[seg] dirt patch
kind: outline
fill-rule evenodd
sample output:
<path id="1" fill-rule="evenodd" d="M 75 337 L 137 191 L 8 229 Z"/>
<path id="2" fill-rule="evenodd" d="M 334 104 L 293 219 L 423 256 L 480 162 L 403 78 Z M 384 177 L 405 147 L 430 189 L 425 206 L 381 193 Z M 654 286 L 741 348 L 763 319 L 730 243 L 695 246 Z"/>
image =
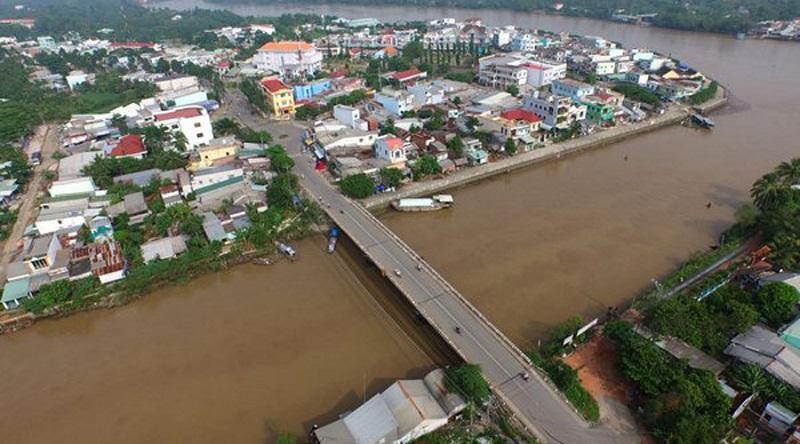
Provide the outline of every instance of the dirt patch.
<path id="1" fill-rule="evenodd" d="M 577 371 L 582 384 L 595 398 L 600 406 L 601 422 L 621 431 L 637 433 L 641 438 L 641 442 L 652 442 L 643 426 L 636 419 L 632 412 L 628 407 L 632 400 L 633 388 L 618 372 L 616 366 L 616 351 L 612 342 L 607 339 L 602 335 L 598 335 L 563 360 Z"/>

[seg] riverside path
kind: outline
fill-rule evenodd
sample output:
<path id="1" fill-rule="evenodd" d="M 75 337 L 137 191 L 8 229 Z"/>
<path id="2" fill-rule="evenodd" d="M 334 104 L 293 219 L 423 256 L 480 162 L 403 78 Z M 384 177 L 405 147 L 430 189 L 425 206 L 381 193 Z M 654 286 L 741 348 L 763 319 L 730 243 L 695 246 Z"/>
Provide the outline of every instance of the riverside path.
<path id="1" fill-rule="evenodd" d="M 314 170 L 310 156 L 302 152 L 302 143 L 289 143 L 289 150 L 296 163 L 295 169 L 305 190 L 320 202 L 325 211 L 400 291 L 417 310 L 466 362 L 478 364 L 495 392 L 527 427 L 543 442 L 578 444 L 587 443 L 624 443 L 637 441 L 636 436 L 628 436 L 604 426 L 590 424 L 583 420 L 551 385 L 533 367 L 525 355 L 430 265 L 361 205 L 345 197 L 332 187 L 324 177 Z M 531 376 L 527 382 L 520 376 L 526 372 Z"/>

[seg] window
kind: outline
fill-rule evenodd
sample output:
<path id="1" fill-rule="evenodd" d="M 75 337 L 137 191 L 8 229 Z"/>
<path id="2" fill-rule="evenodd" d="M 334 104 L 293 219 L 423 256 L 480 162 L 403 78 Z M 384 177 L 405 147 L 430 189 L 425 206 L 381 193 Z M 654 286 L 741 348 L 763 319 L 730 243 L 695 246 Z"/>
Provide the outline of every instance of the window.
<path id="1" fill-rule="evenodd" d="M 202 133 L 197 133 L 196 136 L 197 139 L 202 139 L 204 136 L 204 134 Z"/>
<path id="2" fill-rule="evenodd" d="M 196 122 L 195 124 L 194 122 L 194 126 L 195 128 L 199 128 L 201 127 L 201 123 L 200 122 Z"/>

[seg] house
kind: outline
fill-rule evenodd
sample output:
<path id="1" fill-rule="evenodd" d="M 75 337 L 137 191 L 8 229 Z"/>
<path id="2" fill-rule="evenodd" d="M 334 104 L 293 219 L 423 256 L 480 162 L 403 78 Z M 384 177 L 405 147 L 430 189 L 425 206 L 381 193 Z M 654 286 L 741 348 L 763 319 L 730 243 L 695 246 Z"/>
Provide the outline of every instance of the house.
<path id="1" fill-rule="evenodd" d="M 361 118 L 360 110 L 356 107 L 347 106 L 347 105 L 338 104 L 334 106 L 333 113 L 334 118 L 350 128 L 365 131 L 368 129 L 368 123 Z"/>
<path id="2" fill-rule="evenodd" d="M 292 91 L 288 86 L 278 79 L 274 78 L 266 78 L 261 80 L 260 84 L 264 93 L 266 102 L 270 108 L 274 117 L 292 117 L 295 112 L 295 104 Z"/>
<path id="3" fill-rule="evenodd" d="M 119 139 L 117 144 L 110 152 L 110 157 L 121 158 L 125 157 L 141 159 L 148 153 L 141 136 L 137 134 L 128 134 Z"/>
<path id="4" fill-rule="evenodd" d="M 308 43 L 300 41 L 281 41 L 279 42 L 270 42 L 263 45 L 257 52 L 253 59 L 254 64 L 258 69 L 277 73 L 283 77 L 301 77 L 309 74 L 313 74 L 321 69 L 323 56 L 314 46 Z"/>
<path id="5" fill-rule="evenodd" d="M 400 168 L 404 168 L 407 159 L 406 154 L 406 143 L 404 140 L 397 137 L 385 137 L 377 140 L 374 147 L 376 158 L 391 162 L 393 166 Z"/>
<path id="6" fill-rule="evenodd" d="M 559 79 L 552 82 L 551 89 L 552 94 L 559 96 L 564 96 L 569 97 L 575 101 L 579 101 L 584 97 L 594 93 L 595 89 L 592 85 L 571 79 Z"/>
<path id="7" fill-rule="evenodd" d="M 527 84 L 533 87 L 538 88 L 551 84 L 554 80 L 566 79 L 567 67 L 566 63 L 552 64 L 541 61 L 531 61 L 522 65 L 522 66 L 527 72 Z"/>
<path id="8" fill-rule="evenodd" d="M 186 140 L 188 149 L 195 150 L 201 146 L 207 144 L 214 138 L 212 126 L 208 113 L 205 108 L 198 106 L 190 106 L 159 113 L 154 115 L 155 124 L 167 129 L 173 133 L 179 132 L 183 134 Z"/>
<path id="9" fill-rule="evenodd" d="M 292 85 L 292 90 L 295 101 L 307 100 L 328 91 L 332 88 L 332 82 L 328 79 L 322 79 L 314 81 Z"/>
<path id="10" fill-rule="evenodd" d="M 37 274 L 48 273 L 55 264 L 63 247 L 58 236 L 54 233 L 48 234 L 26 239 L 21 253 L 13 263 L 9 264 L 7 272 L 7 279 L 10 281 L 29 277 Z"/>
<path id="11" fill-rule="evenodd" d="M 109 217 L 101 215 L 97 215 L 89 221 L 88 226 L 91 231 L 92 239 L 95 240 L 102 238 L 113 239 L 114 232 L 112 223 Z"/>
<path id="12" fill-rule="evenodd" d="M 163 186 L 159 188 L 160 195 L 165 207 L 169 207 L 176 204 L 183 202 L 178 186 L 174 184 L 169 184 Z"/>
<path id="13" fill-rule="evenodd" d="M 85 72 L 78 70 L 72 71 L 65 77 L 65 79 L 71 91 L 75 91 L 77 87 L 83 84 L 92 82 L 94 75 L 85 73 Z"/>
<path id="14" fill-rule="evenodd" d="M 250 187 L 245 184 L 243 176 L 234 176 L 229 179 L 199 188 L 195 188 L 194 192 L 196 197 L 196 202 L 201 210 L 208 210 L 217 208 L 227 201 L 235 201 L 247 195 Z"/>
<path id="15" fill-rule="evenodd" d="M 800 415 L 792 411 L 775 401 L 773 401 L 766 404 L 759 419 L 767 425 L 771 429 L 782 436 L 789 432 L 793 431 L 795 423 L 800 416 Z"/>
<path id="16" fill-rule="evenodd" d="M 750 363 L 759 366 L 775 377 L 790 385 L 796 389 L 800 389 L 800 351 L 782 340 L 777 334 L 759 325 L 755 325 L 749 330 L 733 338 L 724 353 L 746 363 Z"/>
<path id="17" fill-rule="evenodd" d="M 609 104 L 600 97 L 593 95 L 584 96 L 579 102 L 587 107 L 586 118 L 591 121 L 601 123 L 605 123 L 613 121 L 615 116 L 615 107 Z"/>
<path id="18" fill-rule="evenodd" d="M 93 163 L 97 157 L 103 157 L 105 153 L 97 151 L 90 151 L 86 152 L 81 152 L 70 155 L 59 160 L 58 169 L 58 176 L 60 180 L 76 179 L 83 176 L 82 171 L 83 168 Z"/>
<path id="19" fill-rule="evenodd" d="M 313 434 L 319 444 L 357 443 L 362 444 L 407 444 L 447 424 L 449 418 L 461 412 L 467 406 L 460 397 L 448 391 L 444 382 L 444 372 L 438 368 L 425 376 L 424 380 L 398 380 L 381 393 L 377 394 L 355 410 L 343 416 L 338 420 L 315 430 Z"/>
<path id="20" fill-rule="evenodd" d="M 378 137 L 378 131 L 361 131 L 348 128 L 333 132 L 327 132 L 323 134 L 318 134 L 316 139 L 325 152 L 330 152 L 331 150 L 343 148 L 367 148 L 373 146 Z"/>
<path id="21" fill-rule="evenodd" d="M 0 302 L 5 310 L 10 310 L 18 308 L 25 299 L 33 297 L 32 296 L 30 285 L 31 278 L 28 277 L 10 281 L 6 283 L 3 288 L 2 296 L 0 296 Z"/>
<path id="22" fill-rule="evenodd" d="M 479 59 L 478 83 L 482 85 L 504 90 L 513 85 L 518 87 L 527 84 L 527 79 L 528 71 L 523 65 L 528 61 L 524 58 L 511 55 L 490 55 Z"/>
<path id="23" fill-rule="evenodd" d="M 170 92 L 191 89 L 199 89 L 200 87 L 199 79 L 195 76 L 174 76 L 172 77 L 166 77 L 153 81 L 157 88 L 163 92 Z"/>
<path id="24" fill-rule="evenodd" d="M 57 181 L 52 183 L 48 191 L 51 197 L 56 198 L 77 195 L 93 195 L 97 190 L 93 180 L 91 177 L 79 177 L 79 178 Z"/>
<path id="25" fill-rule="evenodd" d="M 237 156 L 241 149 L 241 145 L 233 135 L 219 138 L 212 139 L 208 145 L 198 148 L 194 154 L 189 169 L 194 170 L 210 167 L 214 165 L 216 161 Z"/>
<path id="26" fill-rule="evenodd" d="M 421 107 L 427 105 L 437 105 L 446 101 L 446 93 L 445 88 L 439 85 L 427 83 L 425 84 L 418 84 L 407 87 L 407 91 L 413 96 L 413 103 L 415 107 Z"/>
<path id="27" fill-rule="evenodd" d="M 41 205 L 39 214 L 34 225 L 40 236 L 62 230 L 72 230 L 77 232 L 79 228 L 86 223 L 85 213 L 89 207 L 89 199 L 85 197 L 45 203 Z"/>
<path id="28" fill-rule="evenodd" d="M 500 114 L 501 119 L 501 134 L 505 137 L 515 139 L 523 136 L 527 136 L 538 131 L 542 120 L 539 116 L 532 112 L 521 108 L 514 109 L 505 111 Z"/>
<path id="29" fill-rule="evenodd" d="M 158 259 L 165 260 L 171 259 L 176 257 L 187 250 L 187 246 L 183 237 L 181 236 L 173 236 L 159 239 L 151 240 L 141 245 L 142 256 L 145 264 Z"/>
<path id="30" fill-rule="evenodd" d="M 542 119 L 541 128 L 547 130 L 558 129 L 562 130 L 568 128 L 575 123 L 585 120 L 587 108 L 585 105 L 574 103 L 570 97 L 553 95 L 547 94 L 543 94 L 538 91 L 532 91 L 523 98 L 523 109 L 532 112 Z"/>
<path id="31" fill-rule="evenodd" d="M 511 51 L 520 52 L 535 52 L 539 39 L 535 34 L 527 33 L 518 33 L 511 39 L 510 46 Z"/>
<path id="32" fill-rule="evenodd" d="M 15 179 L 7 179 L 3 180 L 0 180 L 0 206 L 7 207 L 19 189 Z"/>
<path id="33" fill-rule="evenodd" d="M 151 213 L 145 201 L 143 193 L 140 191 L 125 195 L 123 201 L 109 206 L 106 209 L 107 214 L 111 217 L 116 217 L 122 214 L 127 214 L 129 217 L 129 223 L 133 225 L 144 222 L 144 219 Z"/>
<path id="34" fill-rule="evenodd" d="M 73 264 L 88 263 L 88 268 L 90 273 L 95 276 L 104 284 L 110 283 L 125 278 L 127 266 L 122 250 L 121 246 L 118 241 L 108 240 L 104 240 L 87 245 L 73 248 L 71 261 Z"/>
<path id="35" fill-rule="evenodd" d="M 387 110 L 396 116 L 400 116 L 405 113 L 414 109 L 414 104 L 413 97 L 409 92 L 397 90 L 387 88 L 380 92 L 376 92 L 374 97 L 375 101 L 382 105 Z"/>
<path id="36" fill-rule="evenodd" d="M 486 164 L 488 161 L 488 152 L 481 148 L 467 147 L 464 151 L 470 165 L 474 166 Z"/>
<path id="37" fill-rule="evenodd" d="M 414 67 L 413 68 L 403 71 L 392 73 L 391 76 L 392 79 L 403 84 L 411 84 L 416 81 L 423 79 L 427 77 L 427 72 L 421 71 L 418 68 Z"/>
<path id="38" fill-rule="evenodd" d="M 195 172 L 194 173 L 191 178 L 191 187 L 197 192 L 203 188 L 235 178 L 243 177 L 244 173 L 243 169 L 238 164 L 227 164 L 220 166 L 202 169 Z"/>
<path id="39" fill-rule="evenodd" d="M 225 242 L 230 240 L 219 218 L 212 212 L 205 212 L 203 215 L 203 229 L 210 243 L 216 241 Z"/>

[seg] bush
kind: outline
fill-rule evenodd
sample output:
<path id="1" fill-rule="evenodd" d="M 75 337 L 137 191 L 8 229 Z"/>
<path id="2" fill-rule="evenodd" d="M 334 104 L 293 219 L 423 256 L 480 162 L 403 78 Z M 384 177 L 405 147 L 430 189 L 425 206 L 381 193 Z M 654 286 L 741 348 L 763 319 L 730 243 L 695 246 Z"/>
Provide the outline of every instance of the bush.
<path id="1" fill-rule="evenodd" d="M 441 172 L 441 168 L 438 162 L 434 156 L 426 154 L 426 155 L 421 156 L 413 166 L 414 178 L 415 180 L 419 180 L 424 178 L 427 176 L 437 174 Z"/>
<path id="2" fill-rule="evenodd" d="M 766 285 L 761 289 L 756 297 L 756 303 L 762 316 L 770 326 L 777 329 L 793 318 L 796 310 L 796 306 L 800 297 L 799 291 L 790 285 L 780 282 L 776 282 Z"/>
<path id="3" fill-rule="evenodd" d="M 715 97 L 718 89 L 718 84 L 716 81 L 712 81 L 710 85 L 702 88 L 697 92 L 688 98 L 692 105 L 698 105 L 706 102 L 711 99 Z"/>
<path id="4" fill-rule="evenodd" d="M 599 421 L 599 407 L 596 401 L 593 397 L 581 384 L 580 380 L 576 371 L 568 365 L 556 357 L 546 357 L 538 353 L 530 353 L 529 356 L 534 363 L 536 365 L 546 372 L 549 377 L 558 388 L 568 399 L 573 406 L 588 420 L 594 422 Z"/>
<path id="5" fill-rule="evenodd" d="M 338 183 L 343 193 L 350 197 L 361 199 L 371 196 L 375 190 L 375 183 L 368 175 L 361 173 L 359 174 L 351 175 L 344 178 Z"/>
<path id="6" fill-rule="evenodd" d="M 489 385 L 484 378 L 478 365 L 464 363 L 458 366 L 452 366 L 446 369 L 446 377 L 445 382 L 448 389 L 465 397 L 467 401 L 480 405 L 488 399 L 491 393 Z"/>
<path id="7" fill-rule="evenodd" d="M 653 106 L 658 105 L 660 101 L 657 95 L 651 91 L 638 85 L 631 83 L 618 83 L 613 88 L 613 90 L 621 93 L 631 100 L 642 102 Z"/>

